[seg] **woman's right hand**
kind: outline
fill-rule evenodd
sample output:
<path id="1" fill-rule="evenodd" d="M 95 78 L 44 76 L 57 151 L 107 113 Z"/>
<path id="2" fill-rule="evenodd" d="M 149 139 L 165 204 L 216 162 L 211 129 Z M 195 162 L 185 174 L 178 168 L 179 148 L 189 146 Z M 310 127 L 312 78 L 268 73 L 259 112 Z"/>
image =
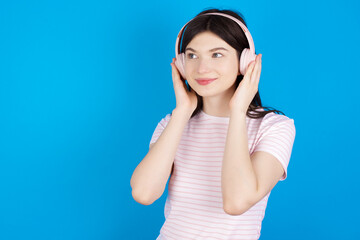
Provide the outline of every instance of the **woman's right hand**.
<path id="1" fill-rule="evenodd" d="M 180 74 L 175 64 L 175 58 L 173 58 L 173 60 L 171 64 L 172 70 L 172 75 L 173 85 L 175 93 L 176 99 L 176 109 L 181 109 L 185 111 L 189 111 L 192 114 L 195 109 L 196 109 L 197 105 L 197 97 L 194 91 L 195 90 L 188 91 L 187 88 L 185 81 L 181 80 Z"/>

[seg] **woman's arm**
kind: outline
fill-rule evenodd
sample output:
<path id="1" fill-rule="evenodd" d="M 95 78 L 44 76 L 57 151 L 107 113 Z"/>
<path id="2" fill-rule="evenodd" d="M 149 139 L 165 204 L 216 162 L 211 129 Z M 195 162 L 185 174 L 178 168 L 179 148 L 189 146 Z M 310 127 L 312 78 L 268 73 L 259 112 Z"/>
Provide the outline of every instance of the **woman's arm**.
<path id="1" fill-rule="evenodd" d="M 259 151 L 249 156 L 247 129 L 246 124 L 246 112 L 232 112 L 231 114 L 225 148 L 222 169 L 222 191 L 224 210 L 227 213 L 233 215 L 239 215 L 245 212 L 265 196 L 276 184 L 284 173 L 284 170 L 278 160 L 272 155 L 266 152 Z"/>
<path id="2" fill-rule="evenodd" d="M 170 175 L 174 160 L 175 155 L 184 129 L 192 113 L 180 110 L 175 108 L 172 113 L 171 119 L 156 142 L 151 148 L 144 158 L 135 169 L 131 178 L 130 184 L 132 189 L 132 197 L 138 202 L 144 205 L 149 205 L 161 197 L 165 189 L 167 181 Z"/>

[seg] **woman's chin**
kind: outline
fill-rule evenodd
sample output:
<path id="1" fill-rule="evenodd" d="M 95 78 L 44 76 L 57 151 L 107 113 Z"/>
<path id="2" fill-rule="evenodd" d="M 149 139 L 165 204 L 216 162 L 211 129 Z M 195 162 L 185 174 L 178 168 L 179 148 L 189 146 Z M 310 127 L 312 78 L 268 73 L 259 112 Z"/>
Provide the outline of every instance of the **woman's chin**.
<path id="1" fill-rule="evenodd" d="M 211 90 L 206 90 L 200 89 L 202 90 L 195 90 L 195 91 L 199 96 L 204 97 L 211 97 L 217 95 L 217 93 L 213 90 L 209 89 Z"/>

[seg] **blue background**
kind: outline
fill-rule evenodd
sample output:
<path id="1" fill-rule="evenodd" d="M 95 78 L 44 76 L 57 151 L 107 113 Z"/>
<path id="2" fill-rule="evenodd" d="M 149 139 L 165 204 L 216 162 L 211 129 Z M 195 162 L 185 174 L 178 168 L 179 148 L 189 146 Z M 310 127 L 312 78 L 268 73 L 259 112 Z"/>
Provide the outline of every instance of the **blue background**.
<path id="1" fill-rule="evenodd" d="M 299 239 L 353 239 L 360 234 L 358 225 L 359 167 L 358 141 L 359 131 L 359 105 L 356 97 L 359 87 L 360 1 L 264 1 L 194 1 L 190 0 L 172 1 L 37 1 L 1 1 L 0 10 L 0 240 L 19 239 L 156 239 L 164 220 L 164 207 L 167 191 L 153 205 L 145 206 L 134 201 L 131 194 L 130 179 L 135 168 L 147 153 L 151 136 L 158 122 L 177 105 L 172 84 L 170 63 L 175 54 L 175 39 L 181 27 L 198 13 L 210 7 L 237 10 L 243 14 L 254 40 L 257 53 L 262 53 L 262 71 L 259 88 L 263 104 L 280 110 L 294 120 L 297 131 L 286 180 L 277 184 L 270 195 L 260 239 Z"/>

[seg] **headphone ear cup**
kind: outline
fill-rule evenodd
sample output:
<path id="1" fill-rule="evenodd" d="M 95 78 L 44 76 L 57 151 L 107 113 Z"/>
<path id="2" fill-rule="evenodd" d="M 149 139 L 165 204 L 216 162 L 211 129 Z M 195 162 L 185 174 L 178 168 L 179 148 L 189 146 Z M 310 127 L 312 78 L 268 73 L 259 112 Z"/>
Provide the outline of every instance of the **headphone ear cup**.
<path id="1" fill-rule="evenodd" d="M 175 64 L 180 73 L 183 78 L 183 79 L 187 79 L 185 77 L 185 54 L 183 53 L 179 54 L 178 54 L 175 61 Z"/>
<path id="2" fill-rule="evenodd" d="M 251 62 L 255 60 L 256 56 L 255 54 L 251 52 L 249 48 L 244 48 L 242 52 L 240 58 L 240 73 L 244 76 L 248 67 L 248 66 Z"/>

